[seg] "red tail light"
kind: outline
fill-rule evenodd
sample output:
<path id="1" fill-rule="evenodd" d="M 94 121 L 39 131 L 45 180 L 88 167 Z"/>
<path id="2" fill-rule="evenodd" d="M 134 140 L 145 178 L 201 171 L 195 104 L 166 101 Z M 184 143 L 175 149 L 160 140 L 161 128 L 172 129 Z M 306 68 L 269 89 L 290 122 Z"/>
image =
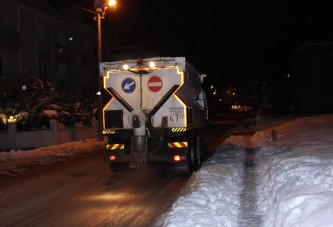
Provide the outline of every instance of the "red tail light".
<path id="1" fill-rule="evenodd" d="M 174 155 L 173 157 L 173 161 L 177 162 L 181 161 L 181 156 L 179 155 Z"/>
<path id="2" fill-rule="evenodd" d="M 110 157 L 109 155 L 109 160 L 112 161 L 116 160 L 116 156 L 115 155 L 111 155 Z"/>

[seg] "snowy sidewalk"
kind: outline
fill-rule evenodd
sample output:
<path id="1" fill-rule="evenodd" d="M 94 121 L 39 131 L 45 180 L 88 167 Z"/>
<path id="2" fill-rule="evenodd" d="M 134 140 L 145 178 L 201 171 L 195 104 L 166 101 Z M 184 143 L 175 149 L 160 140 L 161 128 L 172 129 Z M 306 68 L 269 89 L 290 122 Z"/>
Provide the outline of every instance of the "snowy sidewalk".
<path id="1" fill-rule="evenodd" d="M 29 150 L 12 150 L 8 152 L 0 152 L 0 175 L 16 175 L 24 172 L 28 169 L 32 167 L 41 166 L 46 166 L 56 162 L 71 158 L 71 157 L 91 152 L 95 152 L 102 149 L 105 142 L 94 138 L 95 139 L 86 139 L 86 140 L 70 142 L 57 145 L 53 145 Z"/>

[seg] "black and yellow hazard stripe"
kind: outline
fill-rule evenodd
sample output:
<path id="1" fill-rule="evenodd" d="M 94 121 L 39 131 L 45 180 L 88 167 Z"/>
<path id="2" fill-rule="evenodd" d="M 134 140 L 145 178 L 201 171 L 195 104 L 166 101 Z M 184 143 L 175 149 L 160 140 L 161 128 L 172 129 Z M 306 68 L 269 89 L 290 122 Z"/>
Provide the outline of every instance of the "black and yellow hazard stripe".
<path id="1" fill-rule="evenodd" d="M 169 142 L 168 145 L 169 148 L 184 148 L 188 147 L 188 143 L 186 142 Z"/>
<path id="2" fill-rule="evenodd" d="M 125 148 L 124 144 L 107 144 L 106 147 L 107 150 L 111 150 L 124 149 Z"/>
<path id="3" fill-rule="evenodd" d="M 171 132 L 185 132 L 186 131 L 186 127 L 175 127 L 171 129 Z"/>

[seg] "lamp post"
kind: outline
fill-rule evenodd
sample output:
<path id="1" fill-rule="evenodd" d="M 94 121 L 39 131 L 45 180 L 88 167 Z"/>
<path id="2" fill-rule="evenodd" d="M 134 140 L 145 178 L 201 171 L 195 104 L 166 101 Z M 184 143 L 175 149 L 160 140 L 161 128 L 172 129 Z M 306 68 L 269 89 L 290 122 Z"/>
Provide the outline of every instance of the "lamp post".
<path id="1" fill-rule="evenodd" d="M 97 96 L 98 94 L 97 101 L 98 129 L 98 140 L 101 141 L 103 140 L 102 130 L 103 126 L 103 109 L 102 111 L 103 101 L 102 92 L 101 92 L 103 88 L 103 79 L 100 75 L 99 65 L 102 61 L 102 52 L 101 45 L 102 47 L 101 40 L 101 14 L 99 13 L 97 13 L 97 60 L 98 63 L 97 72 L 98 79 L 97 82 L 98 91 Z"/>
<path id="2" fill-rule="evenodd" d="M 101 19 L 104 19 L 108 8 L 113 7 L 115 10 L 116 4 L 116 0 L 108 0 L 108 2 L 103 4 L 103 0 L 94 0 L 94 5 L 95 11 L 90 10 L 77 5 L 76 6 L 88 12 L 95 14 L 97 16 L 94 18 L 97 22 L 97 77 L 98 75 L 97 84 L 98 91 L 96 94 L 98 95 L 97 102 L 97 107 L 98 129 L 98 140 L 101 141 L 103 140 L 102 129 L 103 131 L 103 99 L 102 95 L 103 85 L 103 79 L 100 75 L 100 73 L 99 66 L 102 61 L 102 46 L 101 23 Z"/>

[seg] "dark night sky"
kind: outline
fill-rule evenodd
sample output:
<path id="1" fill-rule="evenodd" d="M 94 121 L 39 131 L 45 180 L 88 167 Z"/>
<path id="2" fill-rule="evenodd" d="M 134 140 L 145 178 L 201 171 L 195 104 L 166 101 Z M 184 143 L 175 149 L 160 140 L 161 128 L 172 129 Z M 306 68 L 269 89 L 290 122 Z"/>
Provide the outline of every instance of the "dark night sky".
<path id="1" fill-rule="evenodd" d="M 333 6 L 327 1 L 267 1 L 259 3 L 255 1 L 224 1 L 156 0 L 118 0 L 117 10 L 108 15 L 103 22 L 104 28 L 117 35 L 123 44 L 141 44 L 145 49 L 156 52 L 157 56 L 184 56 L 204 73 L 213 81 L 224 82 L 247 82 L 258 78 L 263 79 L 278 77 L 285 72 L 286 63 L 296 49 L 307 42 L 333 36 Z M 70 0 L 87 7 L 92 6 L 92 0 Z"/>

